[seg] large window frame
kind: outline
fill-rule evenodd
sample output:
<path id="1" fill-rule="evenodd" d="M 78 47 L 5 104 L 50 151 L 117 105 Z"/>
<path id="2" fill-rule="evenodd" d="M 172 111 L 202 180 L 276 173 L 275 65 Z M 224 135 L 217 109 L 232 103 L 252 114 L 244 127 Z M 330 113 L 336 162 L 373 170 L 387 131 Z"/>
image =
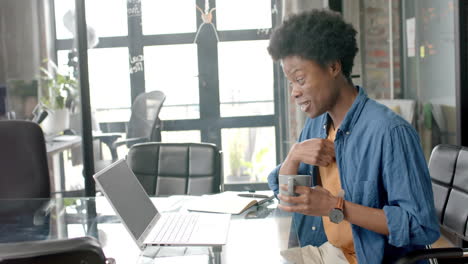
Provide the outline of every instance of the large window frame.
<path id="1" fill-rule="evenodd" d="M 163 120 L 163 131 L 199 130 L 201 135 L 201 141 L 215 144 L 221 148 L 221 129 L 228 128 L 241 128 L 274 127 L 276 137 L 276 161 L 277 165 L 284 157 L 287 146 L 288 131 L 285 125 L 287 117 L 287 91 L 283 74 L 279 63 L 275 62 L 273 66 L 274 86 L 273 93 L 274 113 L 270 115 L 255 116 L 221 117 L 220 112 L 219 84 L 218 79 L 218 53 L 217 42 L 213 41 L 207 35 L 211 32 L 202 30 L 197 39 L 199 82 L 199 93 L 200 119 Z M 94 49 L 105 48 L 128 47 L 130 58 L 144 54 L 144 46 L 187 44 L 192 44 L 195 37 L 196 32 L 188 33 L 153 35 L 143 35 L 141 16 L 127 15 L 128 23 L 128 36 L 103 37 L 99 39 L 99 43 Z M 272 30 L 256 29 L 249 30 L 232 30 L 226 31 L 218 30 L 219 41 L 268 40 Z M 130 74 L 131 96 L 131 103 L 140 94 L 145 92 L 145 79 L 144 70 Z M 281 22 L 281 12 L 280 0 L 271 0 L 272 29 Z M 249 183 L 247 184 L 226 184 L 226 189 L 267 189 L 267 183 Z M 101 124 L 101 129 L 105 132 L 125 132 L 125 122 Z M 59 39 L 55 37 L 55 50 L 71 50 L 73 46 L 73 39 Z M 141 1 L 127 1 L 127 9 L 141 10 Z M 195 9 L 197 20 L 197 29 L 202 22 L 201 14 Z M 205 0 L 196 0 L 197 6 L 204 6 Z M 209 0 L 210 7 L 216 7 L 216 0 Z M 213 22 L 216 26 L 216 12 L 213 12 Z"/>

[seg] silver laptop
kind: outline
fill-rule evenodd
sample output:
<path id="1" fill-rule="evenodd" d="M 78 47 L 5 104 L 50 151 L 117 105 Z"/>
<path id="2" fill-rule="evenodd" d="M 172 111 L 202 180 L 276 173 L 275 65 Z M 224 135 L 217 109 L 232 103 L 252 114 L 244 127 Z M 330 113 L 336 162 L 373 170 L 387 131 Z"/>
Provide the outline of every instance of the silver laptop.
<path id="1" fill-rule="evenodd" d="M 196 213 L 159 213 L 138 180 L 123 158 L 94 175 L 94 179 L 125 226 L 140 248 L 150 245 L 169 246 L 220 246 L 226 244 L 230 220 L 230 214 Z"/>

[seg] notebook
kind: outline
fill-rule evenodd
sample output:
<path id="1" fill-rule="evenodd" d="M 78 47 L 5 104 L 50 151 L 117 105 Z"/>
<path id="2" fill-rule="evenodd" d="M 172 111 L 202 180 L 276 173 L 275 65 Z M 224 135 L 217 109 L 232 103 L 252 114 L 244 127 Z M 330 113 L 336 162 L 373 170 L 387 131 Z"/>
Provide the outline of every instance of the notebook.
<path id="1" fill-rule="evenodd" d="M 230 220 L 230 214 L 194 213 L 160 213 L 157 209 L 124 159 L 121 159 L 112 164 L 94 175 L 95 181 L 129 232 L 140 248 L 150 245 L 166 246 L 220 246 L 226 244 Z"/>
<path id="2" fill-rule="evenodd" d="M 251 207 L 255 205 L 260 205 L 267 202 L 272 200 L 275 197 L 269 192 L 263 192 L 266 194 L 262 195 L 245 193 L 246 192 L 237 192 L 227 191 L 222 193 L 210 195 L 205 195 L 197 199 L 188 202 L 187 209 L 191 211 L 210 212 L 221 213 L 236 214 L 240 214 Z M 248 197 L 250 195 L 259 197 Z"/>

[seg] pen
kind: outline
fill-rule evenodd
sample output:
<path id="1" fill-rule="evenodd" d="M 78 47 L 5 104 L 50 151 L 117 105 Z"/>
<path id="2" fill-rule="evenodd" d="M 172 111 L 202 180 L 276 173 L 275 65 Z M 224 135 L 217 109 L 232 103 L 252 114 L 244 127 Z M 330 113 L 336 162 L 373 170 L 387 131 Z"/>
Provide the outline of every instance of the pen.
<path id="1" fill-rule="evenodd" d="M 247 193 L 249 194 L 245 193 L 247 194 L 239 194 L 237 195 L 241 197 L 256 198 L 268 198 L 271 197 L 267 195 L 255 194 Z"/>

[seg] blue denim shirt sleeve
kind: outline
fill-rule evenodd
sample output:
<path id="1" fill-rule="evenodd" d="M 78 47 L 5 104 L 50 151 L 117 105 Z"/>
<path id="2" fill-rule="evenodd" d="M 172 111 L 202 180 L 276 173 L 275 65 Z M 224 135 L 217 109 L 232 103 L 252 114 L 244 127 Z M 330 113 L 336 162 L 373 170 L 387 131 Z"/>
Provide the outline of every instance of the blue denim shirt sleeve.
<path id="1" fill-rule="evenodd" d="M 439 227 L 434 207 L 432 187 L 427 165 L 421 149 L 419 137 L 412 127 L 404 125 L 398 125 L 387 131 L 385 136 L 383 144 L 385 148 L 382 164 L 383 168 L 383 183 L 388 195 L 388 204 L 383 208 L 386 217 L 389 230 L 388 242 L 397 247 L 402 247 L 408 245 L 425 245 L 433 243 L 439 236 Z"/>
<path id="2" fill-rule="evenodd" d="M 281 164 L 280 164 L 272 171 L 270 173 L 267 178 L 269 187 L 274 193 L 276 197 L 277 196 L 279 191 L 278 177 Z"/>

